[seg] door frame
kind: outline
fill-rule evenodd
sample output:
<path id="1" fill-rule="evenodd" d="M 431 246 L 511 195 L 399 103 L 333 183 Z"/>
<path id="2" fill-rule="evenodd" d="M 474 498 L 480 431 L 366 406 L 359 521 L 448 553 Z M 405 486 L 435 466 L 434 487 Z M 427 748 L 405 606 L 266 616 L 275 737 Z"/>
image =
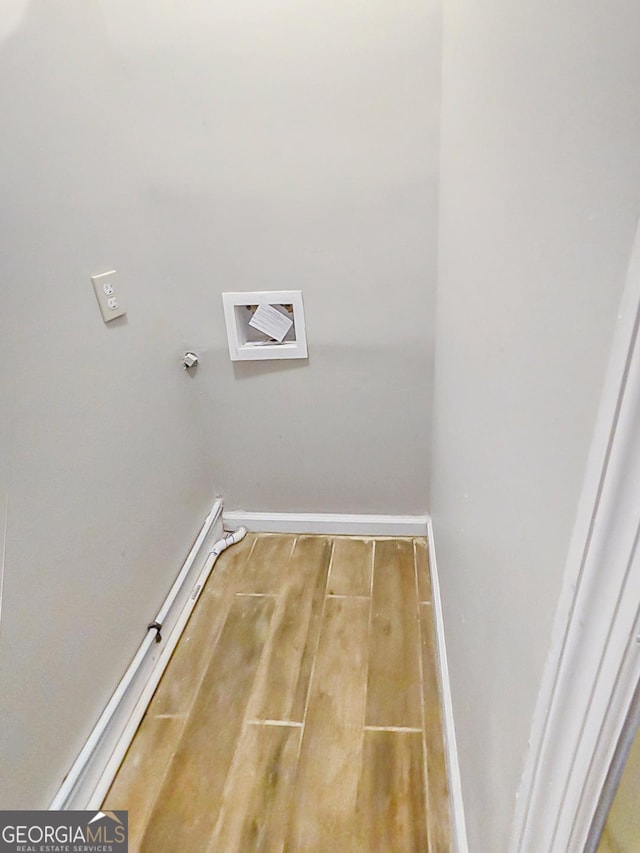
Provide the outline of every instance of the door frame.
<path id="1" fill-rule="evenodd" d="M 531 729 L 530 744 L 516 804 L 510 850 L 515 853 L 583 853 L 640 676 L 640 230 L 638 226 L 633 247 L 571 541 L 546 664 Z"/>

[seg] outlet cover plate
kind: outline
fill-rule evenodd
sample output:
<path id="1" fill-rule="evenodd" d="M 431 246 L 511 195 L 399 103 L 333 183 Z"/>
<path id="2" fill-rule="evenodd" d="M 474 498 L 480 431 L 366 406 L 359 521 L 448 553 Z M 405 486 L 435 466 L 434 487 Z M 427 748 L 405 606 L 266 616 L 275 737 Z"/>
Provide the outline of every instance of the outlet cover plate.
<path id="1" fill-rule="evenodd" d="M 127 313 L 123 304 L 119 293 L 116 281 L 116 270 L 113 270 L 91 277 L 95 293 L 104 322 L 107 323 Z"/>

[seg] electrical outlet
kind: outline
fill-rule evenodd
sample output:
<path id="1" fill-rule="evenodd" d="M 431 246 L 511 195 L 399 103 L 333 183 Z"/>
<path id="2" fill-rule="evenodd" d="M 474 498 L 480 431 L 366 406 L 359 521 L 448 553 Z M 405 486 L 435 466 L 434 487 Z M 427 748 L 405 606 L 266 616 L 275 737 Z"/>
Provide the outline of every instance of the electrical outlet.
<path id="1" fill-rule="evenodd" d="M 91 277 L 95 293 L 102 315 L 104 322 L 107 323 L 116 318 L 124 315 L 126 311 L 116 291 L 114 280 L 117 272 L 113 270 Z"/>

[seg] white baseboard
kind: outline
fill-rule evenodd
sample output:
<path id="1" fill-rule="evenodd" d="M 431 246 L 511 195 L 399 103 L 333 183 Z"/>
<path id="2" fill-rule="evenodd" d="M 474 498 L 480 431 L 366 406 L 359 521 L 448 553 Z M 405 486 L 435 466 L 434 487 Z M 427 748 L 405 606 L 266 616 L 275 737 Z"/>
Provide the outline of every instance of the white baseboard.
<path id="1" fill-rule="evenodd" d="M 248 530 L 258 532 L 369 536 L 426 536 L 428 517 L 421 515 L 384 515 L 313 513 L 272 513 L 239 511 L 224 511 L 223 522 L 225 529 L 236 530 L 242 525 Z"/>
<path id="2" fill-rule="evenodd" d="M 443 708 L 445 745 L 449 780 L 450 803 L 452 823 L 453 846 L 456 853 L 469 853 L 457 746 L 445 636 L 441 597 L 432 522 L 429 517 L 427 524 L 428 528 L 428 538 L 429 558 L 432 588 L 433 614 L 436 632 L 438 661 Z"/>
<path id="3" fill-rule="evenodd" d="M 96 809 L 100 807 L 140 722 L 184 627 L 200 591 L 196 586 L 214 544 L 223 534 L 221 501 L 216 501 L 178 575 L 185 573 L 178 593 L 163 622 L 161 643 L 152 642 L 142 659 L 134 678 L 122 694 L 115 711 L 95 747 L 87 756 L 79 755 L 68 776 L 79 774 L 76 782 L 71 786 L 65 780 L 54 798 L 50 808 L 69 810 Z M 88 738 L 91 739 L 99 727 L 99 721 Z M 145 625 L 140 625 L 143 638 Z"/>

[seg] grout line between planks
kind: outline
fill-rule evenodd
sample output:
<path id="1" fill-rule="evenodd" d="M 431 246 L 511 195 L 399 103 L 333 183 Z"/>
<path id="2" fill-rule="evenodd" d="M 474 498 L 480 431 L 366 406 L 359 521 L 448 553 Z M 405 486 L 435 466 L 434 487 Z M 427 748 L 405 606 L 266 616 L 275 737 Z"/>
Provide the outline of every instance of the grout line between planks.
<path id="1" fill-rule="evenodd" d="M 256 535 L 253 540 L 250 550 L 246 558 L 247 563 L 251 558 L 256 547 L 257 542 L 259 537 Z"/>
<path id="2" fill-rule="evenodd" d="M 274 593 L 263 593 L 241 592 L 236 592 L 234 597 L 261 597 L 276 598 L 278 594 Z"/>
<path id="3" fill-rule="evenodd" d="M 391 726 L 382 726 L 364 725 L 364 731 L 399 733 L 422 733 L 424 729 L 413 727 Z"/>
<path id="4" fill-rule="evenodd" d="M 150 719 L 181 719 L 186 720 L 187 715 L 186 711 L 181 713 L 154 714 L 150 715 Z"/>
<path id="5" fill-rule="evenodd" d="M 337 594 L 333 594 L 329 593 L 326 597 L 328 598 L 337 599 L 365 600 L 368 600 L 370 596 L 366 595 L 357 595 Z"/>

